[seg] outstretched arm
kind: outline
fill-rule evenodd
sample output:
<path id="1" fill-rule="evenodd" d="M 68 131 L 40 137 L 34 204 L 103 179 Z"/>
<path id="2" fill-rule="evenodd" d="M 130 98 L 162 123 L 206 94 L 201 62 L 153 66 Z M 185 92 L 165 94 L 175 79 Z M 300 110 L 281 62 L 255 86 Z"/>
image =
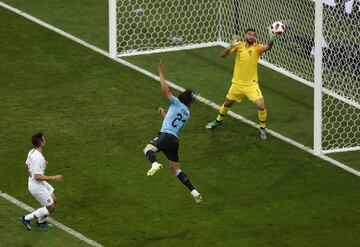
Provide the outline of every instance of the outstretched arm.
<path id="1" fill-rule="evenodd" d="M 230 55 L 231 54 L 229 49 L 226 49 L 226 48 L 220 53 L 220 57 L 223 58 L 224 58 Z"/>
<path id="2" fill-rule="evenodd" d="M 234 35 L 225 49 L 220 53 L 220 57 L 223 58 L 227 57 L 227 56 L 231 55 L 232 52 L 234 52 L 233 48 L 237 46 L 241 41 L 241 40 L 240 36 L 236 35 Z"/>
<path id="3" fill-rule="evenodd" d="M 262 53 L 269 51 L 272 49 L 273 45 L 274 42 L 272 41 L 268 41 L 267 44 L 266 43 L 263 47 Z"/>
<path id="4" fill-rule="evenodd" d="M 173 95 L 172 94 L 170 91 L 169 87 L 165 80 L 164 71 L 163 61 L 161 60 L 160 59 L 159 68 L 160 83 L 162 91 L 169 100 L 170 100 Z"/>
<path id="5" fill-rule="evenodd" d="M 39 174 L 35 174 L 35 180 L 40 181 L 48 181 L 52 180 L 61 181 L 63 180 L 63 176 L 62 175 L 48 176 Z"/>
<path id="6" fill-rule="evenodd" d="M 276 39 L 279 35 L 273 34 L 271 30 L 271 27 L 268 27 L 269 34 L 269 38 L 267 44 L 266 44 L 263 46 L 262 53 L 266 52 L 271 50 Z"/>

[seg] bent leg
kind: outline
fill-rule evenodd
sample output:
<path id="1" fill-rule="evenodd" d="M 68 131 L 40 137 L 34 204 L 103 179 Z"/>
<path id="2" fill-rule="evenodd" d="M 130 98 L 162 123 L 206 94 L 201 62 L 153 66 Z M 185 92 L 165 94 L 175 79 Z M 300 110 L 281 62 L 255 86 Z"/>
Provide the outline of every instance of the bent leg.
<path id="1" fill-rule="evenodd" d="M 158 152 L 158 148 L 151 144 L 147 144 L 145 148 L 144 149 L 144 153 L 147 158 L 150 162 L 152 165 L 155 162 L 157 162 L 156 156 L 156 152 Z"/>

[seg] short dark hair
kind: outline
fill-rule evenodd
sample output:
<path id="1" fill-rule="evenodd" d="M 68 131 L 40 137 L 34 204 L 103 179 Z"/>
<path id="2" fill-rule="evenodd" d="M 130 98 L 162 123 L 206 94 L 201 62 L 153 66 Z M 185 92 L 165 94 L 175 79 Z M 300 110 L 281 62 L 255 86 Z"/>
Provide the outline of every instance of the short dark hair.
<path id="1" fill-rule="evenodd" d="M 255 28 L 249 28 L 245 30 L 245 34 L 249 32 L 250 31 L 255 32 L 256 34 Z"/>
<path id="2" fill-rule="evenodd" d="M 35 148 L 39 147 L 40 146 L 43 139 L 43 135 L 44 137 L 43 133 L 39 132 L 39 133 L 34 134 L 31 139 L 32 139 L 32 143 Z"/>
<path id="3" fill-rule="evenodd" d="M 185 91 L 179 94 L 178 98 L 180 102 L 181 102 L 187 106 L 188 106 L 193 102 L 194 98 L 193 96 L 194 92 L 190 89 L 186 89 Z"/>

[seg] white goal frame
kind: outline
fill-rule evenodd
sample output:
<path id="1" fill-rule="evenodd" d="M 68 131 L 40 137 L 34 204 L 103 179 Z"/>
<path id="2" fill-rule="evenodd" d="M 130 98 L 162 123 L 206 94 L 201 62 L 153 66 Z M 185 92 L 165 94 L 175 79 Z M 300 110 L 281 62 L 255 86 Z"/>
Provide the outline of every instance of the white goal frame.
<path id="1" fill-rule="evenodd" d="M 310 1 L 315 2 L 315 6 L 314 41 L 315 45 L 314 56 L 314 81 L 310 81 L 299 76 L 292 72 L 261 59 L 259 63 L 269 68 L 298 81 L 306 85 L 314 88 L 314 111 L 313 134 L 313 151 L 315 155 L 319 155 L 336 152 L 360 150 L 360 145 L 354 147 L 327 149 L 329 150 L 324 150 L 322 146 L 323 137 L 322 133 L 323 119 L 322 104 L 323 98 L 323 94 L 330 95 L 338 100 L 358 109 L 360 109 L 360 104 L 354 100 L 345 97 L 323 87 L 323 81 L 322 77 L 323 73 L 323 45 L 322 41 L 323 25 L 323 0 L 307 0 Z M 217 41 L 198 44 L 185 45 L 181 45 L 170 47 L 165 47 L 157 49 L 143 51 L 131 50 L 124 52 L 118 54 L 117 31 L 117 0 L 109 0 L 109 56 L 112 58 L 139 55 L 175 51 L 209 47 L 220 46 L 225 47 L 227 44 L 225 40 L 221 37 L 221 24 L 218 25 L 218 33 Z M 218 0 L 219 8 L 224 0 Z M 219 10 L 219 16 L 221 21 L 221 14 Z"/>

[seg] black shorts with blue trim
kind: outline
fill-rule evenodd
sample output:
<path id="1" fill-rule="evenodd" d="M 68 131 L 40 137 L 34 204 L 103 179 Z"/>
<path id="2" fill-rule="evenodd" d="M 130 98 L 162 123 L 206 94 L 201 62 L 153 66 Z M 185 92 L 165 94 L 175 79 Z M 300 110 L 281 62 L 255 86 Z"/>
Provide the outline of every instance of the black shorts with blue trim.
<path id="1" fill-rule="evenodd" d="M 179 139 L 175 136 L 171 134 L 167 133 L 159 132 L 159 133 L 154 139 L 150 141 L 150 144 L 155 146 L 158 150 L 163 152 L 169 161 L 178 162 L 179 160 L 178 154 L 179 144 Z"/>

